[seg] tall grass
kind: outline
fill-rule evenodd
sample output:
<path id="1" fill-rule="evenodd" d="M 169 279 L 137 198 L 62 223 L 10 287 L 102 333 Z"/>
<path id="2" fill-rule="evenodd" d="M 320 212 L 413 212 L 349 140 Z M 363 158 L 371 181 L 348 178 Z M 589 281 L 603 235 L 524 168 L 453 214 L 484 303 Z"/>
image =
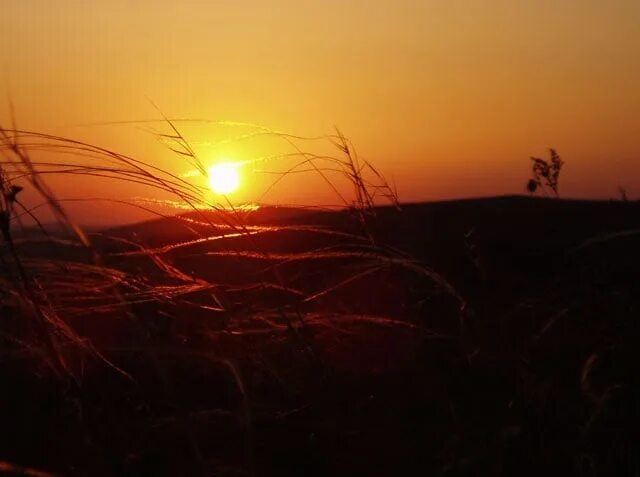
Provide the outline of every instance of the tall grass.
<path id="1" fill-rule="evenodd" d="M 325 182 L 345 210 L 351 210 L 358 226 L 354 231 L 306 223 L 252 224 L 246 211 L 226 200 L 222 203 L 212 202 L 205 187 L 153 163 L 86 142 L 20 128 L 0 126 L 0 227 L 2 232 L 0 288 L 3 308 L 15 317 L 15 326 L 0 328 L 1 337 L 10 345 L 12 357 L 44 365 L 58 376 L 80 382 L 86 366 L 92 362 L 106 363 L 116 372 L 133 380 L 125 365 L 119 364 L 119 353 L 146 353 L 168 389 L 172 387 L 161 363 L 161 354 L 172 352 L 171 338 L 154 338 L 149 319 L 163 316 L 177 323 L 196 313 L 212 344 L 222 336 L 265 336 L 274 341 L 293 340 L 316 366 L 323 366 L 306 334 L 306 327 L 340 327 L 340 323 L 366 322 L 376 326 L 421 327 L 396 317 L 362 314 L 341 303 L 340 311 L 322 312 L 310 305 L 329 299 L 360 280 L 392 270 L 419 275 L 449 296 L 463 315 L 466 304 L 455 288 L 436 272 L 400 250 L 378 241 L 370 226 L 381 199 L 401 211 L 397 193 L 373 165 L 359 157 L 353 144 L 339 131 L 323 137 L 307 138 L 261 128 L 244 137 L 267 136 L 281 140 L 291 151 L 281 156 L 296 160 L 294 165 L 277 172 L 265 195 L 285 178 L 311 173 Z M 181 240 L 152 246 L 115 232 L 86 233 L 65 206 L 69 203 L 107 201 L 118 207 L 133 207 L 184 231 Z M 103 180 L 145 187 L 152 199 L 146 204 L 124 198 L 67 198 L 58 195 L 46 183 L 49 176 Z M 205 177 L 209 171 L 178 127 L 183 121 L 163 117 L 157 124 L 165 126 L 167 132 L 153 132 L 188 167 Z M 246 461 L 253 462 L 251 405 L 233 353 L 212 353 L 206 347 L 190 349 L 226 366 L 242 397 L 241 412 L 247 435 Z M 179 260 L 198 259 L 203 267 L 233 267 L 241 270 L 241 283 L 215 280 L 184 268 Z M 266 239 L 286 235 L 325 241 L 319 249 L 272 251 L 262 245 Z M 92 330 L 91 320 L 113 320 L 113 327 L 134 328 L 134 338 L 127 342 L 109 342 Z M 153 207 L 154 195 L 171 196 L 182 208 L 173 215 Z M 334 145 L 338 155 L 310 153 L 300 146 L 309 141 L 324 141 Z M 52 233 L 39 217 L 46 210 L 65 233 Z M 20 199 L 25 189 L 38 197 L 42 203 L 28 206 Z M 352 188 L 342 191 L 331 178 L 332 173 L 345 177 Z M 311 279 L 317 269 L 325 270 L 326 280 Z M 35 224 L 39 233 L 24 233 Z M 282 273 L 293 266 L 295 273 Z M 224 259 L 234 260 L 233 265 L 225 264 Z"/>
<path id="2" fill-rule="evenodd" d="M 60 242 L 61 238 L 50 236 L 37 217 L 38 208 L 46 207 L 70 234 L 69 244 L 87 249 L 91 257 L 91 264 L 68 264 L 74 267 L 85 267 L 86 274 L 99 275 L 114 289 L 121 289 L 130 300 L 113 301 L 112 306 L 127 305 L 134 299 L 162 299 L 162 294 L 141 287 L 142 277 L 132 277 L 104 265 L 101 255 L 92 245 L 92 239 L 65 210 L 66 199 L 56 196 L 44 180 L 47 175 L 93 177 L 146 186 L 152 196 L 155 190 L 170 194 L 194 212 L 189 216 L 178 216 L 172 219 L 193 235 L 193 239 L 154 248 L 130 242 L 125 244 L 136 249 L 115 254 L 121 256 L 148 255 L 166 276 L 182 284 L 169 294 L 175 297 L 188 283 L 188 289 L 214 289 L 213 284 L 194 277 L 167 262 L 163 257 L 169 252 L 198 245 L 243 237 L 246 243 L 256 245 L 261 235 L 300 231 L 322 235 L 341 236 L 350 241 L 345 247 L 357 248 L 361 252 L 327 251 L 308 252 L 292 257 L 299 260 L 316 260 L 339 257 L 376 263 L 380 266 L 401 266 L 424 274 L 437 281 L 450 292 L 455 292 L 442 278 L 398 251 L 376 242 L 367 225 L 367 218 L 375 214 L 376 201 L 380 196 L 399 208 L 398 196 L 384 178 L 369 162 L 360 159 L 350 141 L 339 131 L 323 138 L 333 143 L 342 155 L 334 157 L 303 152 L 294 139 L 309 140 L 262 128 L 255 134 L 270 135 L 280 138 L 292 147 L 301 160 L 287 170 L 281 172 L 268 189 L 275 187 L 281 179 L 301 170 L 319 175 L 332 189 L 345 207 L 354 210 L 361 225 L 360 233 L 351 234 L 323 227 L 300 226 L 256 227 L 245 224 L 245 214 L 234 208 L 229 201 L 225 204 L 211 203 L 206 188 L 152 164 L 108 149 L 72 139 L 13 128 L 1 128 L 0 149 L 3 158 L 0 169 L 3 200 L 1 213 L 3 238 L 12 257 L 12 264 L 20 273 L 22 285 L 29 283 L 26 270 L 16 253 L 13 232 L 16 226 L 23 227 L 23 219 L 29 218 L 40 226 L 43 236 L 37 239 Z M 169 127 L 169 133 L 157 133 L 170 149 L 203 175 L 207 176 L 208 170 L 173 121 L 165 118 L 161 122 Z M 327 175 L 327 170 L 337 171 L 349 180 L 353 187 L 352 197 L 336 187 Z M 31 188 L 42 198 L 42 205 L 28 209 L 18 198 L 23 187 Z M 106 199 L 124 206 L 131 206 L 168 219 L 166 214 L 126 199 Z M 35 152 L 43 156 L 65 154 L 65 159 L 34 161 L 30 155 Z M 51 263 L 31 260 L 29 267 L 43 267 Z M 207 209 L 216 212 L 214 224 L 211 214 L 203 213 Z M 124 244 L 122 236 L 108 238 Z M 263 259 L 277 260 L 264 252 Z M 239 257 L 247 251 L 235 250 Z M 82 288 L 85 278 L 76 285 Z"/>

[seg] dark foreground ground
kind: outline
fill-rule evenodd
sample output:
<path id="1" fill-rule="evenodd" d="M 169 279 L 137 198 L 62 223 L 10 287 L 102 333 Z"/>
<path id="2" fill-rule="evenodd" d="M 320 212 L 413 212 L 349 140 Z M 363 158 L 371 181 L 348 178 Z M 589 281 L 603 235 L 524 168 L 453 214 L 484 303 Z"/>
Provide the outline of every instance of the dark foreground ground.
<path id="1" fill-rule="evenodd" d="M 640 409 L 640 207 L 637 203 L 497 198 L 404 206 L 403 211 L 379 209 L 368 225 L 375 240 L 403 251 L 449 281 L 459 298 L 422 273 L 364 253 L 370 250 L 345 236 L 318 234 L 299 225 L 357 233 L 362 229 L 350 212 L 325 213 L 267 209 L 250 215 L 247 223 L 287 226 L 282 230 L 158 251 L 174 267 L 217 286 L 214 290 L 227 312 L 212 311 L 211 291 L 196 291 L 188 298 L 135 303 L 120 312 L 88 308 L 68 320 L 131 379 L 95 359 L 78 358 L 71 377 L 53 374 L 11 337 L 21 329 L 18 311 L 9 307 L 2 308 L 0 379 L 0 460 L 58 475 L 188 476 L 463 475 L 640 475 L 640 437 L 637 425 Z M 150 248 L 187 241 L 191 235 L 167 219 L 109 231 L 109 235 L 136 241 Z M 107 265 L 149 279 L 158 273 L 149 257 L 121 255 L 132 248 L 104 237 L 94 237 Z M 23 245 L 22 254 L 82 261 L 74 249 Z M 348 256 L 320 259 L 312 253 L 349 250 Z M 270 254 L 279 256 L 277 281 Z M 292 253 L 309 253 L 307 260 L 292 260 Z M 242 250 L 256 254 L 225 254 Z"/>

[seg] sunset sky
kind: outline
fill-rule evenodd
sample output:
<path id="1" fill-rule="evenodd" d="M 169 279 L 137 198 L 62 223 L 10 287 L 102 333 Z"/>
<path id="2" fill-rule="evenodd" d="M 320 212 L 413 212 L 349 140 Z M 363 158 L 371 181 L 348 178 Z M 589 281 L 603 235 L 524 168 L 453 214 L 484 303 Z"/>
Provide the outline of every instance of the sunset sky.
<path id="1" fill-rule="evenodd" d="M 618 197 L 617 187 L 624 187 L 631 198 L 640 197 L 640 3 L 636 0 L 454 0 L 338 1 L 334 0 L 178 1 L 0 0 L 0 85 L 11 95 L 21 127 L 85 140 L 152 161 L 183 175 L 190 169 L 180 159 L 161 150 L 149 134 L 131 125 L 87 126 L 96 122 L 158 118 L 150 99 L 168 116 L 245 122 L 306 136 L 331 133 L 335 124 L 351 139 L 361 153 L 396 183 L 402 201 L 523 193 L 531 155 L 545 156 L 548 147 L 556 147 L 567 163 L 561 179 L 561 194 L 566 197 Z M 275 144 L 237 141 L 220 148 L 210 144 L 244 132 L 214 125 L 187 130 L 206 162 L 225 158 L 244 161 L 274 153 Z M 336 201 L 323 182 L 300 175 L 268 196 L 270 202 L 329 204 Z M 113 188 L 84 182 L 59 194 L 77 197 L 115 194 Z M 237 194 L 237 200 L 255 200 L 258 187 L 264 189 L 265 179 L 255 179 L 252 171 Z M 119 196 L 139 197 L 147 192 L 116 186 Z M 0 124 L 8 125 L 8 109 L 2 101 Z M 57 191 L 66 184 L 53 181 Z"/>

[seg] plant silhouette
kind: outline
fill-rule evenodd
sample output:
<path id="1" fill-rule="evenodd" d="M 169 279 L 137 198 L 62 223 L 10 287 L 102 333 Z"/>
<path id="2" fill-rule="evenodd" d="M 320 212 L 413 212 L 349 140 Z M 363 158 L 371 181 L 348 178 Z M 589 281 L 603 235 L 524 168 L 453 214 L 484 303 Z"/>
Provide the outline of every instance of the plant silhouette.
<path id="1" fill-rule="evenodd" d="M 564 162 L 554 148 L 549 149 L 550 155 L 549 161 L 536 157 L 531 157 L 533 177 L 529 179 L 527 186 L 527 190 L 532 194 L 541 188 L 546 188 L 552 191 L 555 196 L 558 197 L 559 177 Z"/>

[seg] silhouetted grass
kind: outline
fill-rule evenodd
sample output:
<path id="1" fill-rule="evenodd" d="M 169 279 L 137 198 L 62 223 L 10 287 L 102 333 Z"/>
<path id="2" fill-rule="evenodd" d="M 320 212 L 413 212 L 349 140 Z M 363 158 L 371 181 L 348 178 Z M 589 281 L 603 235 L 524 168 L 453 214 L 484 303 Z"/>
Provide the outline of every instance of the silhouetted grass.
<path id="1" fill-rule="evenodd" d="M 276 344 L 284 338 L 297 344 L 315 364 L 324 367 L 306 336 L 308 327 L 336 329 L 357 321 L 386 326 L 417 326 L 398 319 L 369 315 L 348 308 L 323 314 L 308 306 L 368 276 L 392 269 L 406 270 L 432 281 L 464 309 L 464 302 L 453 286 L 432 270 L 397 249 L 378 243 L 370 232 L 367 217 L 373 216 L 379 195 L 398 207 L 397 196 L 371 164 L 358 158 L 354 148 L 342 133 L 322 138 L 335 144 L 342 158 L 303 152 L 295 142 L 302 138 L 263 129 L 259 133 L 279 137 L 295 150 L 291 156 L 302 159 L 294 166 L 280 173 L 272 188 L 283 178 L 305 168 L 324 179 L 345 207 L 354 210 L 360 227 L 352 232 L 312 224 L 254 225 L 247 222 L 247 212 L 232 205 L 210 203 L 206 189 L 153 164 L 81 141 L 14 128 L 0 128 L 1 219 L 3 237 L 1 286 L 5 311 L 13 315 L 13 325 L 0 331 L 11 347 L 6 356 L 45 365 L 58 376 L 81 385 L 85 371 L 101 361 L 128 379 L 135 379 L 122 360 L 122 354 L 143 353 L 153 366 L 147 372 L 159 375 L 166 389 L 173 386 L 161 363 L 172 337 L 156 338 L 148 321 L 163 316 L 179 323 L 185 315 L 198 314 L 203 336 L 215 343 L 221 336 L 253 336 L 257 333 L 269 333 Z M 46 183 L 47 175 L 95 178 L 146 186 L 153 197 L 154 191 L 170 194 L 192 211 L 172 218 L 149 207 L 122 199 L 105 199 L 118 205 L 135 207 L 183 228 L 184 240 L 151 247 L 117 234 L 85 232 L 64 207 L 68 201 L 104 199 L 60 199 Z M 240 393 L 247 439 L 246 462 L 250 469 L 254 461 L 251 409 L 240 369 L 234 360 L 242 348 L 237 346 L 228 352 L 218 351 L 208 358 L 225 365 Z M 242 262 L 258 260 L 262 269 L 236 273 L 233 284 L 197 275 L 176 264 L 176 254 L 218 267 L 220 258 L 230 258 L 235 262 L 226 266 L 242 268 Z M 191 168 L 205 176 L 209 172 L 172 120 L 164 119 L 170 133 L 157 133 L 159 138 Z M 302 251 L 272 252 L 263 248 L 264 237 L 284 234 L 311 236 L 327 245 Z M 64 234 L 50 234 L 37 216 L 44 207 L 53 214 Z M 336 187 L 325 173 L 329 170 L 342 174 L 353 186 L 352 198 Z M 43 204 L 27 208 L 19 198 L 24 187 L 38 194 Z M 15 227 L 24 228 L 24 220 L 37 224 L 41 234 L 15 238 Z M 306 279 L 319 262 L 327 262 L 328 280 Z M 109 340 L 103 334 L 106 325 L 114 336 L 132 334 L 128 337 Z M 149 264 L 142 267 L 128 265 L 137 259 Z M 295 264 L 295 274 L 281 272 Z M 180 311 L 168 314 L 157 307 Z M 32 160 L 34 152 L 43 159 Z M 274 302 L 268 294 L 280 297 Z"/>
<path id="2" fill-rule="evenodd" d="M 312 174 L 333 192 L 342 209 L 328 212 L 317 207 L 249 210 L 226 201 L 213 204 L 204 185 L 146 161 L 73 139 L 24 130 L 0 127 L 0 183 L 1 273 L 0 376 L 8 385 L 7 396 L 25 414 L 6 412 L 8 430 L 33 426 L 45 444 L 25 445 L 25 434 L 0 443 L 0 471 L 47 476 L 31 467 L 72 475 L 408 475 L 415 468 L 440 475 L 535 475 L 552 470 L 572 475 L 629 474 L 639 466 L 624 421 L 637 397 L 633 345 L 637 332 L 630 318 L 638 308 L 635 275 L 602 249 L 612 244 L 627 264 L 638 258 L 622 245 L 637 236 L 635 203 L 589 204 L 528 199 L 493 199 L 427 206 L 400 205 L 396 191 L 341 132 L 310 139 L 256 126 L 234 140 L 265 136 L 283 141 L 289 152 L 268 158 L 284 167 L 263 172 L 274 177 L 265 194 L 285 180 Z M 148 212 L 150 222 L 90 232 L 83 229 L 66 210 L 69 203 L 101 201 Z M 66 198 L 55 194 L 46 181 L 51 176 L 105 180 L 146 187 L 148 202 L 118 198 Z M 164 119 L 142 123 L 167 129 L 153 132 L 187 167 L 206 177 L 208 170 L 180 129 L 193 121 Z M 537 183 L 557 192 L 561 161 L 554 152 L 549 170 L 535 169 Z M 308 153 L 302 145 L 330 143 L 337 155 Z M 155 202 L 154 193 L 179 205 L 174 216 Z M 20 200 L 25 190 L 38 195 L 42 203 L 28 206 Z M 566 217 L 585 217 L 589 217 L 566 231 Z M 56 228 L 38 218 L 46 210 L 57 220 Z M 608 218 L 607 225 L 592 221 L 595 216 Z"/>

